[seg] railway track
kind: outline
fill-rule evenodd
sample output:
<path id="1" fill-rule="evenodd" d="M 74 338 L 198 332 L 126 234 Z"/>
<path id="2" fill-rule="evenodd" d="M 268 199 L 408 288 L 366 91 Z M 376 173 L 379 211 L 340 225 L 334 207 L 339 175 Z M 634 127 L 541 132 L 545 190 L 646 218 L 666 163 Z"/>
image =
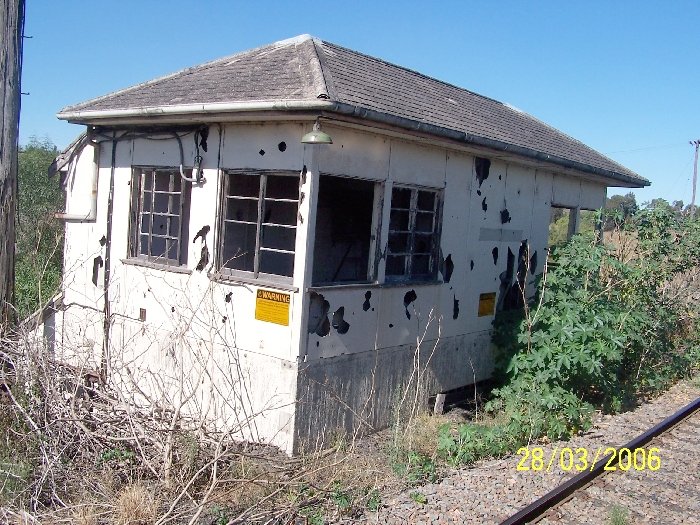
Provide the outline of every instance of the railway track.
<path id="1" fill-rule="evenodd" d="M 700 397 L 621 447 L 599 448 L 593 462 L 583 461 L 584 449 L 552 451 L 550 457 L 536 458 L 544 463 L 558 461 L 580 472 L 502 522 L 501 525 L 518 525 L 528 523 L 552 524 L 623 523 L 700 523 Z"/>

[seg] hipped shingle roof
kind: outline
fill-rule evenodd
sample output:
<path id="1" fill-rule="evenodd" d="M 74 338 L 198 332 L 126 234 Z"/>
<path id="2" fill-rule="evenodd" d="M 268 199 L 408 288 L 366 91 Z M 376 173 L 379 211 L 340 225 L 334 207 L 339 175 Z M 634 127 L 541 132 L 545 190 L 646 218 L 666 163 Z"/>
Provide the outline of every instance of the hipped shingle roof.
<path id="1" fill-rule="evenodd" d="M 647 180 L 575 139 L 508 105 L 407 69 L 307 35 L 303 35 L 207 63 L 66 108 L 58 114 L 59 118 L 92 125 L 102 118 L 163 112 L 173 114 L 199 112 L 230 112 L 237 104 L 252 108 L 259 102 L 260 108 L 290 110 L 313 107 L 391 124 L 548 162 L 605 177 L 626 186 L 639 187 L 649 185 Z"/>

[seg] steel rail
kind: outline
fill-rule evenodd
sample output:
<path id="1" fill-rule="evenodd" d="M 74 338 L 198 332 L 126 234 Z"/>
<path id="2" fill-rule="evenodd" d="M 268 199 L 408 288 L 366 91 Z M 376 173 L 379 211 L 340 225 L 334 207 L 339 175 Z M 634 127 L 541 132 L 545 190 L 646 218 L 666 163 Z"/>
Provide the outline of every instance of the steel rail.
<path id="1" fill-rule="evenodd" d="M 548 511 L 591 482 L 605 472 L 605 467 L 614 455 L 618 458 L 610 464 L 617 465 L 619 461 L 619 454 L 614 453 L 607 455 L 596 463 L 591 469 L 580 473 L 568 480 L 507 519 L 501 522 L 501 525 L 520 525 L 528 523 L 540 518 Z M 664 420 L 618 449 L 626 448 L 632 450 L 639 448 L 677 425 L 690 416 L 700 408 L 700 397 L 699 397 Z"/>

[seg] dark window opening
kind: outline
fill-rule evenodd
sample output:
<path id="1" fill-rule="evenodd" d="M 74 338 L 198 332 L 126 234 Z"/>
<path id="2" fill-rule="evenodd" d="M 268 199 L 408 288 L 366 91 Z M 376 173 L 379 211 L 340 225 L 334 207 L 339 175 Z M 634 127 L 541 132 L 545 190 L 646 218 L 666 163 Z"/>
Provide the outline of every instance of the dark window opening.
<path id="1" fill-rule="evenodd" d="M 313 284 L 363 282 L 372 280 L 370 258 L 374 242 L 375 192 L 376 183 L 354 179 L 323 175 L 320 177 L 315 234 L 313 275 Z"/>
<path id="2" fill-rule="evenodd" d="M 132 172 L 132 197 L 130 224 L 130 242 L 129 257 L 140 258 L 167 265 L 186 265 L 187 243 L 186 235 L 189 215 L 189 183 L 183 181 L 179 169 L 134 168 Z"/>
<path id="3" fill-rule="evenodd" d="M 438 192 L 434 191 L 399 187 L 394 187 L 392 192 L 386 272 L 387 280 L 434 280 L 437 274 L 437 258 L 439 227 L 439 211 L 440 201 Z"/>
<path id="4" fill-rule="evenodd" d="M 287 277 L 293 276 L 298 206 L 298 196 L 299 178 L 297 174 L 243 172 L 226 172 L 224 176 L 224 186 L 222 210 L 220 265 L 223 269 L 249 273 L 257 278 L 260 274 Z"/>

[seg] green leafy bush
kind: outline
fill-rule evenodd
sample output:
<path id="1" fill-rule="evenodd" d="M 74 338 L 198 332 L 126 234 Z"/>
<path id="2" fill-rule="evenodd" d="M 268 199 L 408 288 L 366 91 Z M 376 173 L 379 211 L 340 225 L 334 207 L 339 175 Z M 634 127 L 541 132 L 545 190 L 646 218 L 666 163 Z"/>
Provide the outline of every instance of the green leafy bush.
<path id="1" fill-rule="evenodd" d="M 16 236 L 15 305 L 19 319 L 25 318 L 45 304 L 55 294 L 59 287 L 62 271 L 63 239 L 63 224 L 54 217 L 54 213 L 62 209 L 64 198 L 57 179 L 48 179 L 47 172 L 49 166 L 58 154 L 56 147 L 47 139 L 40 141 L 34 136 L 27 145 L 20 147 L 18 158 L 18 214 Z"/>
<path id="2" fill-rule="evenodd" d="M 698 290 L 687 287 L 689 274 L 700 267 L 700 222 L 666 207 L 655 207 L 640 212 L 623 224 L 623 234 L 634 241 L 634 255 L 622 257 L 615 246 L 596 243 L 591 235 L 580 235 L 556 250 L 554 266 L 541 277 L 535 299 L 521 311 L 500 313 L 495 320 L 494 341 L 499 350 L 496 375 L 503 382 L 485 408 L 500 415 L 496 423 L 488 426 L 470 423 L 441 429 L 438 446 L 440 455 L 453 463 L 469 463 L 481 457 L 504 454 L 534 439 L 545 435 L 552 439 L 564 438 L 590 426 L 594 407 L 615 411 L 628 407 L 640 397 L 656 393 L 698 366 L 698 308 L 690 296 Z"/>

